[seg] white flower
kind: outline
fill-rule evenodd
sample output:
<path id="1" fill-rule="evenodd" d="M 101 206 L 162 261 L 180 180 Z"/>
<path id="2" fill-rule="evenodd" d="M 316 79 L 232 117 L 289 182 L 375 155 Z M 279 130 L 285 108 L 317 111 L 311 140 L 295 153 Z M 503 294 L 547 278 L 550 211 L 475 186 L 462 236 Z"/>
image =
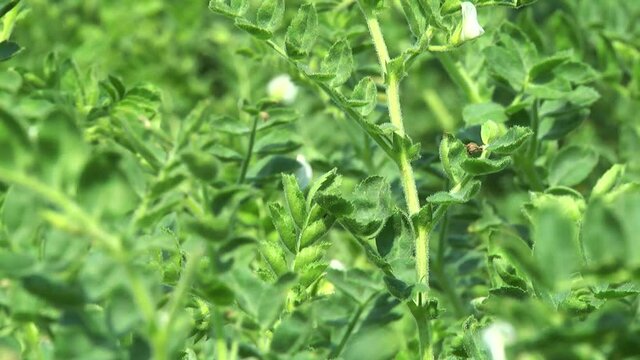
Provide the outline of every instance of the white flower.
<path id="1" fill-rule="evenodd" d="M 505 347 L 514 341 L 516 336 L 514 327 L 509 323 L 501 321 L 497 321 L 486 327 L 482 332 L 482 339 L 484 343 L 489 351 L 492 360 L 506 360 Z"/>
<path id="2" fill-rule="evenodd" d="M 282 102 L 286 104 L 292 104 L 296 97 L 298 92 L 298 88 L 292 81 L 289 75 L 282 74 L 273 78 L 268 84 L 267 89 L 269 97 L 273 100 L 278 102 Z"/>
<path id="3" fill-rule="evenodd" d="M 332 259 L 329 264 L 329 268 L 339 271 L 345 271 L 346 269 L 345 265 L 340 261 L 336 259 Z"/>
<path id="4" fill-rule="evenodd" d="M 460 39 L 462 42 L 474 39 L 480 36 L 484 33 L 484 30 L 479 23 L 477 17 L 477 11 L 475 7 L 471 2 L 466 1 L 461 3 L 462 21 L 462 26 L 460 35 Z"/>
<path id="5" fill-rule="evenodd" d="M 307 187 L 311 181 L 313 174 L 312 168 L 305 158 L 302 154 L 297 154 L 296 160 L 300 165 L 299 169 L 294 173 L 299 183 L 301 188 L 303 189 Z"/>

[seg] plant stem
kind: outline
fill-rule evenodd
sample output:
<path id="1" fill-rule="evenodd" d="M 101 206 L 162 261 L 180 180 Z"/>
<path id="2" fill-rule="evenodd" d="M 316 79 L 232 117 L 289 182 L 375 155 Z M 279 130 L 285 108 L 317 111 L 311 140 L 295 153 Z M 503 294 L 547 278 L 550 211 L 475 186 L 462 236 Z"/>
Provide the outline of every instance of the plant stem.
<path id="1" fill-rule="evenodd" d="M 440 124 L 441 128 L 446 132 L 453 133 L 456 128 L 456 121 L 447 108 L 438 92 L 433 89 L 426 89 L 423 95 L 423 98 L 425 102 L 434 115 Z"/>
<path id="2" fill-rule="evenodd" d="M 213 324 L 213 329 L 215 342 L 216 356 L 216 360 L 227 360 L 228 356 L 228 351 L 226 337 L 224 331 L 222 315 L 216 305 L 211 312 L 211 316 Z"/>
<path id="3" fill-rule="evenodd" d="M 189 294 L 189 290 L 194 279 L 199 261 L 204 251 L 200 249 L 187 257 L 185 269 L 182 273 L 179 281 L 174 289 L 171 300 L 168 305 L 167 314 L 167 321 L 161 328 L 157 329 L 158 333 L 156 337 L 156 354 L 163 357 L 170 353 L 168 347 L 170 331 L 174 330 L 174 324 L 185 300 Z"/>
<path id="4" fill-rule="evenodd" d="M 328 358 L 331 359 L 337 358 L 340 356 L 353 332 L 365 309 L 368 304 L 379 294 L 374 292 L 364 303 L 359 304 L 357 310 L 353 315 L 343 336 L 338 346 L 329 354 Z"/>
<path id="5" fill-rule="evenodd" d="M 405 132 L 401 108 L 399 87 L 400 81 L 399 74 L 387 70 L 387 64 L 390 60 L 385 41 L 378 21 L 374 14 L 366 14 L 366 22 L 367 22 L 380 64 L 381 70 L 387 77 L 387 86 L 386 91 L 390 120 L 396 128 L 396 132 L 401 138 L 405 138 Z M 417 214 L 420 210 L 420 202 L 410 158 L 405 147 L 401 145 L 397 156 L 397 163 L 400 171 L 400 175 L 408 211 L 410 216 Z M 417 283 L 423 285 L 424 290 L 429 288 L 429 266 L 428 262 L 429 252 L 429 235 L 426 224 L 419 224 L 416 230 L 415 248 L 416 254 L 416 262 L 415 266 L 417 279 Z M 427 319 L 420 315 L 420 319 L 416 317 L 420 333 L 421 355 L 423 359 L 433 359 Z M 419 293 L 416 300 L 416 305 L 420 307 L 427 302 L 427 290 Z M 413 312 L 415 316 L 421 312 Z"/>
<path id="6" fill-rule="evenodd" d="M 460 86 L 471 103 L 481 103 L 483 100 L 479 93 L 477 85 L 471 78 L 464 67 L 458 62 L 454 61 L 448 53 L 439 53 L 437 57 L 448 74 L 455 83 Z"/>
<path id="7" fill-rule="evenodd" d="M 397 156 L 403 188 L 409 214 L 412 215 L 417 214 L 420 210 L 420 203 L 413 171 L 408 154 L 404 147 L 400 147 L 400 152 Z M 392 72 L 388 74 L 388 81 L 386 92 L 390 119 L 400 137 L 404 137 L 405 133 L 401 109 L 399 87 L 400 80 L 397 74 Z M 418 282 L 424 284 L 427 289 L 429 277 L 428 270 L 428 233 L 425 226 L 420 226 L 416 231 L 416 272 Z M 372 15 L 367 18 L 367 22 L 380 63 L 382 71 L 386 73 L 386 64 L 390 61 L 387 49 L 377 18 Z M 426 300 L 426 293 L 422 295 L 422 300 Z M 419 299 L 418 303 L 423 302 Z"/>
<path id="8" fill-rule="evenodd" d="M 108 233 L 100 227 L 98 223 L 72 200 L 63 193 L 36 179 L 20 172 L 6 168 L 0 167 L 0 182 L 3 182 L 25 188 L 39 195 L 47 201 L 57 206 L 71 219 L 84 227 L 86 234 L 96 239 L 99 245 L 105 248 L 115 257 L 119 259 L 123 259 L 123 251 L 120 239 Z"/>
<path id="9" fill-rule="evenodd" d="M 254 120 L 252 125 L 247 152 L 244 159 L 238 181 L 239 185 L 245 181 L 248 168 L 250 162 L 253 154 L 253 150 L 255 141 L 257 126 L 259 117 L 254 115 Z"/>
<path id="10" fill-rule="evenodd" d="M 376 15 L 367 15 L 366 20 L 378 58 L 382 73 L 386 74 L 387 71 L 386 66 L 390 59 L 389 53 L 378 21 Z"/>

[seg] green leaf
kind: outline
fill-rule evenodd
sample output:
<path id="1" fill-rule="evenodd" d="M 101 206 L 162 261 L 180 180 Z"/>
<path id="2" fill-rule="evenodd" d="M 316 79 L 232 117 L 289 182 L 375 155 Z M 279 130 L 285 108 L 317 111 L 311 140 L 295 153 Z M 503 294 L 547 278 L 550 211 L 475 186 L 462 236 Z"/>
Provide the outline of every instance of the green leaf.
<path id="1" fill-rule="evenodd" d="M 305 199 L 299 186 L 295 176 L 287 174 L 282 174 L 282 180 L 285 197 L 289 211 L 298 228 L 302 228 L 307 218 L 307 209 Z"/>
<path id="2" fill-rule="evenodd" d="M 461 167 L 462 162 L 469 157 L 465 145 L 451 134 L 445 134 L 440 144 L 439 152 L 442 165 L 448 177 L 456 184 L 461 183 L 466 173 Z"/>
<path id="3" fill-rule="evenodd" d="M 582 232 L 582 242 L 584 246 L 585 255 L 590 267 L 596 269 L 600 267 L 619 266 L 624 266 L 627 255 L 627 246 L 624 231 L 624 220 L 619 219 L 616 213 L 597 197 L 595 201 L 591 201 L 584 216 Z"/>
<path id="4" fill-rule="evenodd" d="M 279 278 L 276 283 L 268 287 L 258 299 L 253 299 L 258 302 L 257 309 L 257 319 L 262 329 L 270 329 L 282 314 L 282 309 L 285 303 L 288 291 L 295 283 L 297 276 L 292 273 L 286 273 Z"/>
<path id="5" fill-rule="evenodd" d="M 326 173 L 316 180 L 314 181 L 309 190 L 308 195 L 308 206 L 312 205 L 310 202 L 314 199 L 317 192 L 322 192 L 334 186 L 337 186 L 340 182 L 340 177 L 337 173 L 337 169 L 333 167 L 333 169 Z"/>
<path id="6" fill-rule="evenodd" d="M 466 185 L 461 188 L 453 189 L 449 192 L 438 192 L 431 195 L 427 198 L 427 202 L 434 204 L 460 204 L 465 203 L 472 199 L 479 191 L 482 183 L 478 180 L 471 180 Z"/>
<path id="7" fill-rule="evenodd" d="M 369 115 L 375 108 L 377 104 L 377 89 L 376 85 L 371 77 L 365 77 L 357 84 L 348 103 L 352 106 L 358 107 L 357 111 L 363 116 Z"/>
<path id="8" fill-rule="evenodd" d="M 504 157 L 496 160 L 481 158 L 468 158 L 464 160 L 461 164 L 461 166 L 464 170 L 473 175 L 485 175 L 494 173 L 499 172 L 503 170 L 508 167 L 511 163 L 511 157 Z"/>
<path id="9" fill-rule="evenodd" d="M 550 164 L 549 175 L 548 179 L 551 185 L 558 185 L 573 186 L 583 181 L 593 170 L 597 164 L 599 156 L 596 151 L 590 148 L 578 146 L 570 146 L 561 150 L 553 159 Z"/>
<path id="10" fill-rule="evenodd" d="M 401 218 L 397 216 L 392 216 L 387 219 L 385 224 L 375 238 L 376 244 L 376 248 L 379 254 L 384 258 L 390 253 L 394 245 L 396 237 L 400 235 L 400 231 L 398 231 L 400 225 Z"/>
<path id="11" fill-rule="evenodd" d="M 386 69 L 388 73 L 394 75 L 398 79 L 402 79 L 407 75 L 406 70 L 404 57 L 400 56 L 392 59 L 386 64 Z"/>
<path id="12" fill-rule="evenodd" d="M 256 25 L 256 24 L 252 23 L 244 18 L 237 17 L 235 21 L 235 25 L 239 28 L 258 38 L 262 40 L 267 40 L 271 38 L 273 34 L 270 30 Z"/>
<path id="13" fill-rule="evenodd" d="M 249 0 L 211 0 L 209 3 L 209 9 L 214 12 L 224 15 L 234 17 L 241 16 L 247 11 L 249 4 Z"/>
<path id="14" fill-rule="evenodd" d="M 28 163 L 30 158 L 30 143 L 24 123 L 10 113 L 6 111 L 0 105 L 0 147 L 3 151 L 0 151 L 0 165 L 12 168 L 19 168 Z"/>
<path id="15" fill-rule="evenodd" d="M 360 0 L 358 2 L 362 8 L 365 13 L 366 14 L 370 14 L 372 15 L 378 11 L 383 9 L 384 7 L 384 0 Z"/>
<path id="16" fill-rule="evenodd" d="M 95 152 L 87 163 L 82 171 L 78 184 L 77 197 L 77 201 L 93 214 L 114 217 L 120 217 L 132 210 L 137 204 L 138 199 L 126 172 L 126 157 L 114 152 Z"/>
<path id="17" fill-rule="evenodd" d="M 600 95 L 594 88 L 584 86 L 580 86 L 569 94 L 567 100 L 571 103 L 579 107 L 586 107 L 590 106 L 598 100 L 600 99 Z"/>
<path id="18" fill-rule="evenodd" d="M 255 164 L 250 172 L 251 176 L 248 177 L 256 181 L 266 181 L 275 177 L 279 177 L 281 173 L 292 173 L 300 168 L 300 163 L 295 160 L 288 157 L 280 156 L 270 156 L 263 159 Z"/>
<path id="19" fill-rule="evenodd" d="M 224 162 L 234 162 L 239 163 L 244 160 L 244 156 L 240 154 L 240 153 L 221 144 L 216 144 L 209 149 L 213 155 L 220 160 Z"/>
<path id="20" fill-rule="evenodd" d="M 427 20 L 423 12 L 422 6 L 420 4 L 417 0 L 401 0 L 401 4 L 406 19 L 409 26 L 410 30 L 415 37 L 419 39 L 423 34 L 426 28 Z"/>
<path id="21" fill-rule="evenodd" d="M 297 311 L 292 314 L 283 320 L 281 324 L 275 329 L 271 343 L 271 351 L 281 354 L 297 354 L 301 346 L 305 344 L 307 337 L 309 337 L 313 331 L 312 327 L 308 326 L 310 319 L 302 311 Z"/>
<path id="22" fill-rule="evenodd" d="M 447 26 L 442 22 L 441 5 L 441 0 L 426 0 L 419 2 L 424 12 L 426 17 L 429 21 L 431 25 L 436 26 L 442 28 Z M 460 9 L 459 3 L 456 10 Z"/>
<path id="23" fill-rule="evenodd" d="M 570 60 L 571 54 L 570 52 L 560 52 L 550 57 L 547 57 L 539 61 L 533 65 L 529 71 L 528 77 L 530 81 L 534 81 L 538 80 L 541 76 L 548 76 L 552 74 L 552 71 L 559 67 L 561 65 Z"/>
<path id="24" fill-rule="evenodd" d="M 32 274 L 36 269 L 36 259 L 30 255 L 12 252 L 0 248 L 0 277 L 16 278 Z"/>
<path id="25" fill-rule="evenodd" d="M 570 82 L 577 85 L 581 85 L 587 83 L 595 81 L 599 75 L 597 71 L 593 69 L 590 65 L 582 62 L 577 62 L 571 61 L 562 64 L 554 69 L 554 74 L 560 78 Z"/>
<path id="26" fill-rule="evenodd" d="M 215 118 L 212 122 L 214 130 L 229 134 L 236 135 L 248 134 L 252 131 L 249 127 L 243 124 L 237 119 L 227 116 L 220 116 L 222 117 Z"/>
<path id="27" fill-rule="evenodd" d="M 285 46 L 288 55 L 293 58 L 303 58 L 310 50 L 318 35 L 318 19 L 316 9 L 313 3 L 312 3 L 302 5 L 298 11 L 296 16 L 291 23 L 287 30 L 285 37 Z"/>
<path id="28" fill-rule="evenodd" d="M 357 360 L 361 359 L 378 360 L 392 359 L 400 349 L 400 345 L 401 341 L 398 337 L 398 333 L 389 327 L 375 326 L 362 327 L 357 333 L 355 333 L 345 348 L 343 358 L 346 360 Z"/>
<path id="29" fill-rule="evenodd" d="M 330 48 L 328 53 L 322 61 L 321 66 L 321 74 L 327 74 L 330 78 L 330 85 L 336 87 L 345 83 L 350 77 L 354 67 L 352 53 L 349 43 L 346 39 L 343 39 L 338 41 Z"/>
<path id="30" fill-rule="evenodd" d="M 54 306 L 62 308 L 72 308 L 82 306 L 86 300 L 84 292 L 82 288 L 76 284 L 73 285 L 58 281 L 42 275 L 31 275 L 23 278 L 22 281 L 24 288 L 32 294 L 38 297 Z"/>
<path id="31" fill-rule="evenodd" d="M 278 203 L 269 203 L 269 209 L 274 226 L 278 232 L 282 241 L 287 248 L 293 253 L 297 253 L 297 234 L 294 223 L 290 216 L 286 212 L 283 206 Z"/>
<path id="32" fill-rule="evenodd" d="M 324 274 L 328 266 L 329 265 L 321 261 L 309 265 L 300 270 L 300 278 L 299 285 L 301 289 L 306 289 L 316 283 L 319 278 Z"/>
<path id="33" fill-rule="evenodd" d="M 500 123 L 502 123 L 508 120 L 508 118 L 505 112 L 505 108 L 501 105 L 493 102 L 487 102 L 489 103 L 473 104 L 465 106 L 463 110 L 463 117 L 464 121 L 467 126 L 480 125 L 484 124 L 486 121 L 491 120 Z"/>
<path id="34" fill-rule="evenodd" d="M 202 152 L 190 151 L 182 154 L 181 159 L 185 164 L 191 173 L 198 178 L 206 182 L 212 182 L 216 178 L 218 171 L 218 166 L 217 162 L 213 156 Z"/>
<path id="35" fill-rule="evenodd" d="M 534 207 L 530 214 L 532 226 L 532 237 L 534 242 L 533 253 L 537 266 L 544 275 L 548 285 L 555 289 L 570 287 L 571 279 L 582 266 L 582 262 L 578 242 L 579 224 L 576 218 L 577 203 L 572 198 L 543 195 L 534 200 Z"/>
<path id="36" fill-rule="evenodd" d="M 260 252 L 269 265 L 269 266 L 276 276 L 282 275 L 288 271 L 288 268 L 286 258 L 282 248 L 276 244 L 269 241 L 263 241 L 260 245 Z"/>
<path id="37" fill-rule="evenodd" d="M 503 124 L 499 124 L 492 120 L 487 120 L 481 127 L 481 137 L 483 144 L 488 144 L 500 137 L 504 136 L 507 130 Z"/>
<path id="38" fill-rule="evenodd" d="M 541 126 L 541 131 L 544 135 L 541 139 L 548 140 L 556 140 L 561 138 L 576 128 L 591 114 L 589 109 L 570 104 L 565 101 L 560 100 L 558 101 L 545 101 L 540 109 L 540 116 L 543 120 Z"/>
<path id="39" fill-rule="evenodd" d="M 616 187 L 620 183 L 627 167 L 623 164 L 615 164 L 601 176 L 592 190 L 591 195 L 591 199 L 604 196 Z"/>
<path id="40" fill-rule="evenodd" d="M 484 52 L 486 59 L 487 65 L 492 74 L 508 83 L 514 90 L 519 91 L 522 89 L 527 73 L 524 64 L 515 49 L 508 49 L 497 46 L 492 46 L 485 49 Z"/>
<path id="41" fill-rule="evenodd" d="M 324 256 L 326 251 L 327 245 L 320 243 L 313 246 L 310 246 L 303 249 L 297 254 L 294 263 L 294 271 L 298 271 L 314 264 L 318 263 Z"/>
<path id="42" fill-rule="evenodd" d="M 263 0 L 257 12 L 257 26 L 261 28 L 266 29 L 272 32 L 279 26 L 282 20 L 284 15 L 285 5 L 285 0 Z"/>
<path id="43" fill-rule="evenodd" d="M 276 154 L 284 154 L 289 153 L 301 147 L 302 143 L 297 135 L 292 132 L 292 131 L 284 129 L 276 129 L 261 137 L 256 141 L 254 151 L 257 154 L 263 155 Z"/>
<path id="44" fill-rule="evenodd" d="M 533 133 L 528 127 L 514 126 L 507 129 L 506 133 L 501 136 L 490 141 L 486 146 L 486 150 L 499 154 L 508 155 L 513 153 L 528 140 Z"/>
<path id="45" fill-rule="evenodd" d="M 333 216 L 326 214 L 324 217 L 316 221 L 310 223 L 305 226 L 301 233 L 300 238 L 300 248 L 302 249 L 312 245 L 324 236 L 329 230 L 335 220 Z"/>
<path id="46" fill-rule="evenodd" d="M 0 19 L 4 16 L 10 11 L 17 6 L 20 1 L 21 0 L 9 0 L 9 1 L 5 3 L 0 6 Z"/>
<path id="47" fill-rule="evenodd" d="M 5 41 L 0 42 L 0 61 L 5 61 L 16 55 L 21 49 L 21 48 L 17 43 L 5 40 Z"/>

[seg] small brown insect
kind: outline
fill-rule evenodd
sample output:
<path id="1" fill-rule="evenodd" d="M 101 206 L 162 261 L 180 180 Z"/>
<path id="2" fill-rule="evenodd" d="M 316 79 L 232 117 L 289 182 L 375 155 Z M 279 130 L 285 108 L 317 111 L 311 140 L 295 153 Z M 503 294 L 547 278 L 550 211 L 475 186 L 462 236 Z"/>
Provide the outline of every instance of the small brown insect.
<path id="1" fill-rule="evenodd" d="M 259 116 L 261 120 L 265 121 L 269 120 L 270 116 L 268 112 L 264 111 L 260 111 Z"/>
<path id="2" fill-rule="evenodd" d="M 471 142 L 465 145 L 465 146 L 469 155 L 474 156 L 481 154 L 483 151 L 483 146 L 479 146 L 479 145 L 473 142 Z"/>

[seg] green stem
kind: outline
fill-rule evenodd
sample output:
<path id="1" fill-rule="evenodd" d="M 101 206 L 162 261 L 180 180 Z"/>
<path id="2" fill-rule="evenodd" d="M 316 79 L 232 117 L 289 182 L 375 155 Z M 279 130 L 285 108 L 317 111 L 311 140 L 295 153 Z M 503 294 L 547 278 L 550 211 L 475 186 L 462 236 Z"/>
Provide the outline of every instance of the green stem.
<path id="1" fill-rule="evenodd" d="M 369 29 L 376 52 L 381 69 L 382 73 L 386 74 L 387 71 L 386 66 L 390 59 L 389 53 L 378 21 L 376 15 L 368 15 L 366 18 L 367 25 Z"/>
<path id="2" fill-rule="evenodd" d="M 246 155 L 244 160 L 242 164 L 241 171 L 238 180 L 239 185 L 244 182 L 246 178 L 248 167 L 252 157 L 255 142 L 257 126 L 259 118 L 258 116 L 254 116 L 254 120 L 252 126 Z"/>
<path id="3" fill-rule="evenodd" d="M 431 344 L 431 332 L 428 314 L 425 310 L 414 303 L 410 302 L 409 301 L 408 306 L 414 318 L 418 332 L 420 360 L 432 360 L 435 358 Z"/>
<path id="4" fill-rule="evenodd" d="M 198 250 L 187 257 L 185 269 L 178 283 L 173 292 L 172 297 L 168 305 L 167 321 L 158 329 L 158 333 L 156 337 L 156 349 L 155 354 L 159 357 L 165 357 L 169 352 L 168 345 L 170 332 L 174 327 L 174 323 L 185 300 L 189 292 L 189 289 L 192 283 L 202 254 L 202 250 Z"/>
<path id="5" fill-rule="evenodd" d="M 445 214 L 440 231 L 440 235 L 438 238 L 438 248 L 437 257 L 435 262 L 434 271 L 441 280 L 441 285 L 444 292 L 451 302 L 454 310 L 454 314 L 459 318 L 463 317 L 465 314 L 464 306 L 460 298 L 456 292 L 451 280 L 446 271 L 445 266 L 445 253 L 448 235 L 449 221 L 449 217 Z"/>
<path id="6" fill-rule="evenodd" d="M 100 245 L 105 248 L 116 257 L 121 259 L 123 254 L 120 239 L 106 232 L 96 223 L 94 219 L 90 216 L 73 201 L 61 192 L 39 181 L 20 172 L 5 168 L 0 167 L 0 182 L 11 184 L 28 189 L 60 208 L 66 215 L 74 221 L 82 225 L 87 235 L 96 239 Z"/>
<path id="7" fill-rule="evenodd" d="M 405 147 L 400 147 L 400 152 L 397 156 L 399 169 L 409 215 L 416 215 L 420 210 L 420 203 L 414 175 L 410 160 Z M 390 120 L 392 124 L 396 127 L 399 137 L 405 137 L 405 132 L 400 100 L 400 90 L 399 88 L 400 80 L 397 74 L 392 72 L 387 74 L 388 78 L 386 91 L 387 97 Z M 419 226 L 416 230 L 416 268 L 417 280 L 428 288 L 429 279 L 428 266 L 428 234 L 426 226 Z M 372 15 L 367 18 L 367 22 L 376 51 L 379 57 L 380 65 L 381 69 L 386 73 L 386 64 L 390 61 L 387 49 L 377 18 Z M 422 300 L 426 300 L 426 293 L 421 294 Z"/>
<path id="8" fill-rule="evenodd" d="M 426 89 L 423 95 L 423 98 L 439 123 L 442 129 L 446 132 L 453 133 L 456 129 L 456 121 L 447 108 L 442 99 L 440 95 L 437 90 L 431 89 Z"/>
<path id="9" fill-rule="evenodd" d="M 139 274 L 134 271 L 128 257 L 123 248 L 121 239 L 107 232 L 88 214 L 71 199 L 63 193 L 38 180 L 17 171 L 0 167 L 0 182 L 10 184 L 28 189 L 59 208 L 71 221 L 76 223 L 85 230 L 86 235 L 95 240 L 98 245 L 107 250 L 124 269 L 135 301 L 142 312 L 147 322 L 154 324 L 155 305 Z"/>
<path id="10" fill-rule="evenodd" d="M 386 91 L 390 120 L 397 130 L 398 135 L 403 138 L 405 134 L 400 98 L 400 91 L 399 87 L 400 81 L 399 75 L 387 70 L 387 64 L 390 60 L 386 44 L 377 19 L 374 15 L 365 13 L 367 17 L 366 21 L 375 47 L 383 74 L 387 74 L 387 86 Z M 420 202 L 415 179 L 409 156 L 405 147 L 401 145 L 397 159 L 398 165 L 408 211 L 410 216 L 417 214 L 420 210 Z M 415 268 L 418 283 L 423 285 L 424 290 L 429 288 L 429 266 L 428 262 L 429 252 L 429 236 L 426 224 L 422 224 L 417 227 L 415 243 L 416 259 Z M 423 330 L 420 334 L 421 353 L 424 359 L 432 359 L 430 336 L 428 326 L 428 321 L 424 321 L 426 328 L 419 326 Z M 426 301 L 428 295 L 426 290 L 419 293 L 416 300 L 417 306 L 421 307 Z M 416 318 L 417 323 L 424 323 Z M 419 313 L 415 311 L 414 315 Z"/>
<path id="11" fill-rule="evenodd" d="M 453 59 L 449 53 L 440 53 L 437 57 L 448 74 L 455 83 L 460 86 L 471 103 L 482 103 L 483 100 L 480 94 L 476 83 L 471 78 L 464 67 L 458 62 Z"/>
<path id="12" fill-rule="evenodd" d="M 219 310 L 216 306 L 211 312 L 211 315 L 213 323 L 213 328 L 215 341 L 216 357 L 217 360 L 228 360 L 228 351 L 226 337 L 224 331 L 223 323 L 222 318 L 222 314 L 220 314 Z"/>
<path id="13" fill-rule="evenodd" d="M 334 359 L 339 357 L 344 349 L 355 328 L 361 317 L 366 307 L 379 293 L 374 293 L 363 303 L 359 304 L 357 310 L 353 315 L 343 336 L 338 346 L 329 354 L 328 359 Z"/>

